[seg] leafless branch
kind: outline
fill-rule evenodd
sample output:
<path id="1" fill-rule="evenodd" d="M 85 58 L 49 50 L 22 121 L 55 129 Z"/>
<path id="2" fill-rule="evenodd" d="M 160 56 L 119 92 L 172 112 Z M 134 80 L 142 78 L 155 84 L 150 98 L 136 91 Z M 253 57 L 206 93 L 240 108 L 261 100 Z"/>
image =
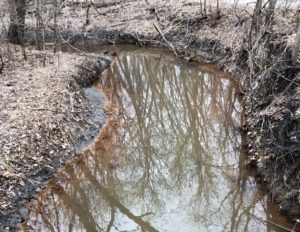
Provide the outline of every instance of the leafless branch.
<path id="1" fill-rule="evenodd" d="M 177 56 L 176 50 L 175 49 L 171 42 L 170 42 L 166 39 L 164 35 L 158 26 L 154 23 L 153 24 L 154 26 L 157 31 L 161 36 L 166 43 L 171 47 L 175 55 Z"/>

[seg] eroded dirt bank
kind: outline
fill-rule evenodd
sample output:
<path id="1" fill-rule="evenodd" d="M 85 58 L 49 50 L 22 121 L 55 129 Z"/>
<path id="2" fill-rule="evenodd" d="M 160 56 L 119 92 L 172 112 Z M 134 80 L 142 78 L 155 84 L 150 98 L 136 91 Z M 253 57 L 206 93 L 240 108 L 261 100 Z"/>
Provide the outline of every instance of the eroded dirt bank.
<path id="1" fill-rule="evenodd" d="M 269 186 L 270 192 L 270 200 L 279 204 L 280 209 L 292 220 L 297 220 L 300 216 L 300 194 L 299 183 L 300 160 L 299 156 L 300 142 L 300 85 L 299 66 L 292 64 L 291 56 L 297 25 L 296 12 L 290 11 L 284 12 L 280 10 L 276 10 L 273 24 L 262 31 L 255 43 L 250 46 L 249 37 L 249 32 L 252 26 L 251 9 L 236 8 L 223 6 L 221 16 L 217 17 L 214 9 L 206 15 L 199 14 L 199 5 L 195 2 L 183 3 L 147 1 L 126 1 L 103 5 L 94 5 L 90 8 L 88 25 L 86 21 L 87 4 L 83 3 L 76 3 L 66 2 L 62 9 L 60 17 L 60 34 L 55 36 L 52 29 L 47 30 L 46 40 L 53 43 L 58 37 L 61 43 L 80 44 L 101 44 L 130 43 L 142 46 L 150 44 L 169 47 L 176 50 L 177 54 L 189 60 L 216 62 L 221 68 L 230 73 L 241 82 L 241 93 L 244 97 L 246 121 L 242 129 L 247 133 L 249 147 L 249 161 L 244 165 L 257 166 L 258 179 Z M 34 42 L 34 32 L 28 27 L 27 34 L 29 41 Z M 163 39 L 160 31 L 164 35 Z"/>
<path id="2" fill-rule="evenodd" d="M 101 125 L 90 122 L 89 116 L 92 112 L 90 103 L 84 96 L 82 88 L 89 86 L 96 80 L 99 75 L 110 63 L 110 58 L 104 56 L 97 58 L 96 56 L 88 58 L 77 54 L 71 54 L 46 52 L 44 59 L 44 53 L 33 50 L 27 52 L 28 60 L 23 62 L 20 48 L 8 44 L 3 48 L 6 65 L 3 73 L 0 77 L 0 91 L 1 105 L 0 120 L 1 125 L 0 130 L 1 135 L 0 142 L 1 156 L 0 167 L 0 230 L 13 230 L 27 213 L 26 204 L 50 177 L 78 153 L 76 150 L 87 134 L 91 138 L 96 136 Z M 45 66 L 42 65 L 45 59 Z"/>

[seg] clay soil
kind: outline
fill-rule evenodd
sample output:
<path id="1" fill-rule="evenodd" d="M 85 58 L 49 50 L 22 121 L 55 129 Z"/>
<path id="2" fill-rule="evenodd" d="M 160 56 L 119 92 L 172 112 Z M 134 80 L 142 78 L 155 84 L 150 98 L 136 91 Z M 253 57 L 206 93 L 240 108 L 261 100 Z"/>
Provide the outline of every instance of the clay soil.
<path id="1" fill-rule="evenodd" d="M 122 43 L 143 46 L 152 45 L 168 47 L 178 55 L 193 62 L 214 62 L 240 82 L 241 93 L 244 97 L 245 109 L 245 122 L 241 129 L 247 133 L 249 156 L 245 166 L 257 168 L 257 179 L 268 186 L 270 199 L 274 203 L 293 221 L 300 220 L 300 187 L 300 84 L 299 67 L 291 63 L 291 52 L 297 26 L 296 13 L 292 10 L 285 12 L 281 10 L 276 11 L 274 23 L 252 50 L 248 49 L 247 39 L 251 24 L 251 8 L 244 6 L 234 8 L 229 5 L 222 6 L 221 16 L 217 17 L 214 8 L 205 15 L 200 13 L 199 3 L 194 1 L 108 1 L 104 4 L 93 4 L 89 9 L 88 25 L 86 18 L 87 6 L 85 2 L 73 1 L 65 1 L 58 19 L 59 36 L 54 34 L 53 20 L 47 20 L 45 40 L 50 43 L 57 41 L 66 47 L 78 45 L 95 45 Z M 38 52 L 31 50 L 27 61 L 22 61 L 20 49 L 11 47 L 14 52 L 7 54 L 16 56 L 0 76 L 1 110 L 0 114 L 1 126 L 1 152 L 0 171 L 1 193 L 0 211 L 1 215 L 13 215 L 17 220 L 10 221 L 2 216 L 0 222 L 5 227 L 14 225 L 26 211 L 22 202 L 30 198 L 47 178 L 43 178 L 43 172 L 53 173 L 75 154 L 72 135 L 83 134 L 82 123 L 87 118 L 88 106 L 78 87 L 70 87 L 70 78 L 76 67 L 84 58 L 78 55 L 61 53 L 54 55 L 51 51 L 47 52 L 46 67 L 42 65 L 43 56 Z M 28 10 L 26 37 L 28 43 L 35 44 L 34 17 Z M 47 162 L 50 158 L 58 164 L 50 167 Z M 52 18 L 50 9 L 44 18 Z M 158 27 L 165 38 L 160 34 L 154 24 Z M 35 191 L 27 191 L 28 186 Z M 32 182 L 29 176 L 35 177 Z M 9 51 L 3 47 L 1 51 Z M 80 130 L 82 133 L 73 133 Z"/>

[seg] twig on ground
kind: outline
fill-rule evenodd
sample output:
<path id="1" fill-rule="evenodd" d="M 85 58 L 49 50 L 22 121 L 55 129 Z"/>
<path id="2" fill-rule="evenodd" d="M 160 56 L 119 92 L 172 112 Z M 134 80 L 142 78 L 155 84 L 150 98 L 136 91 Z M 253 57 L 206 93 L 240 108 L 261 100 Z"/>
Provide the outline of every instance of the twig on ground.
<path id="1" fill-rule="evenodd" d="M 55 113 L 60 113 L 65 114 L 65 112 L 55 110 L 44 108 L 28 108 L 29 110 L 36 111 L 49 111 Z"/>
<path id="2" fill-rule="evenodd" d="M 68 112 L 53 110 L 54 109 L 42 108 L 28 108 L 29 110 L 36 111 L 49 111 L 55 113 L 61 114 L 65 114 Z M 72 110 L 69 112 L 74 113 L 81 113 L 84 111 L 78 111 Z"/>

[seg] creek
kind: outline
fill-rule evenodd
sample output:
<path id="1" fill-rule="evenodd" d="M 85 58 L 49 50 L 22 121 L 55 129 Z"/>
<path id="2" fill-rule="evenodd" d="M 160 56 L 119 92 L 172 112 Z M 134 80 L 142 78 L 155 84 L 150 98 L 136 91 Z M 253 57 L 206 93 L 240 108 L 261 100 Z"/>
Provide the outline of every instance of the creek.
<path id="1" fill-rule="evenodd" d="M 153 49 L 142 49 L 119 46 L 121 47 L 98 48 L 99 52 L 106 50 L 117 53 L 113 63 L 91 90 L 98 90 L 105 98 L 106 123 L 93 143 L 78 158 L 59 173 L 31 204 L 29 218 L 22 226 L 23 230 L 50 231 L 163 231 L 169 232 L 218 231 L 287 231 L 280 227 L 292 227 L 270 202 L 266 190 L 256 183 L 254 171 L 245 168 L 244 138 L 239 129 L 242 123 L 243 111 L 237 83 L 214 66 L 187 62 L 161 50 Z"/>

